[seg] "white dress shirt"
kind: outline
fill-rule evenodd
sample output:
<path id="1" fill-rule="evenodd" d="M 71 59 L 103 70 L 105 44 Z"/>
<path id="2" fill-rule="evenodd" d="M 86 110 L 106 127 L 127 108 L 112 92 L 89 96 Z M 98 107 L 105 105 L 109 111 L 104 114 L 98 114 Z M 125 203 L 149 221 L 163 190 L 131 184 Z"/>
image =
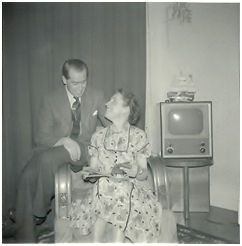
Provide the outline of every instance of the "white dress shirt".
<path id="1" fill-rule="evenodd" d="M 65 87 L 67 94 L 70 104 L 71 109 L 73 104 L 75 102 L 75 98 L 74 97 L 69 91 L 66 85 L 65 86 Z M 81 104 L 81 97 L 79 97 L 79 100 Z"/>

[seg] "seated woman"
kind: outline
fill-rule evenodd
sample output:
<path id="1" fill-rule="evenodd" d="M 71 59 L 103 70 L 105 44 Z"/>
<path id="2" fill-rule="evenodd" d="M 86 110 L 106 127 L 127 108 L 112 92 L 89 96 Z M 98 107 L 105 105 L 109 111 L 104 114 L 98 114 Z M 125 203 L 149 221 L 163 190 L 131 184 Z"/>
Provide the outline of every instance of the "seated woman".
<path id="1" fill-rule="evenodd" d="M 151 155 L 150 146 L 144 131 L 134 126 L 139 117 L 139 108 L 133 94 L 126 94 L 123 90 L 119 90 L 111 99 L 107 104 L 106 117 L 113 123 L 108 127 L 97 131 L 92 137 L 89 149 L 89 153 L 91 157 L 90 164 L 90 168 L 105 175 L 97 180 L 94 185 L 93 194 L 86 200 L 78 200 L 72 204 L 71 215 L 71 224 L 72 228 L 78 228 L 79 232 L 84 235 L 93 231 L 95 242 L 101 242 L 104 235 L 104 230 L 107 225 L 112 227 L 113 242 L 124 242 L 125 237 L 132 242 L 159 242 L 162 237 L 162 230 L 161 226 L 162 214 L 162 205 L 154 195 L 147 179 L 147 158 Z"/>

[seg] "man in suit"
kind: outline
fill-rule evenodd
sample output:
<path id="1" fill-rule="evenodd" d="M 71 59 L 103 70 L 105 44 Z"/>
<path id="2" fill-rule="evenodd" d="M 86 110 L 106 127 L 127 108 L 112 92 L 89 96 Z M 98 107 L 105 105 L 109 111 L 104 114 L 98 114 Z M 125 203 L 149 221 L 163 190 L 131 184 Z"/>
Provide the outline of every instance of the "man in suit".
<path id="1" fill-rule="evenodd" d="M 51 199 L 54 195 L 54 174 L 61 165 L 71 164 L 72 171 L 76 172 L 82 169 L 82 167 L 88 165 L 88 157 L 87 148 L 91 137 L 99 123 L 106 126 L 107 122 L 103 117 L 105 101 L 102 93 L 90 87 L 87 82 L 88 78 L 88 67 L 83 61 L 76 59 L 65 60 L 62 70 L 62 80 L 64 85 L 57 90 L 49 93 L 45 96 L 38 115 L 37 126 L 34 135 L 34 139 L 37 146 L 34 150 L 32 157 L 25 167 L 20 178 L 18 189 L 16 212 L 16 220 L 18 228 L 17 233 L 17 238 L 18 242 L 35 242 L 34 228 L 45 221 L 47 213 L 51 205 Z"/>

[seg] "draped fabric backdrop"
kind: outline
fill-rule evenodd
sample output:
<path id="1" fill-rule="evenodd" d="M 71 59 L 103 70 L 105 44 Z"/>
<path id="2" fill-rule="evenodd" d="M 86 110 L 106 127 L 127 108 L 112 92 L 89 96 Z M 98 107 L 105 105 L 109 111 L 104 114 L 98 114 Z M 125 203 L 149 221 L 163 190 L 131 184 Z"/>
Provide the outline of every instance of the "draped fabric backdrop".
<path id="1" fill-rule="evenodd" d="M 3 167 L 2 171 L 3 181 L 3 216 L 8 208 L 15 207 L 15 200 L 18 181 L 20 173 L 30 154 L 33 146 L 33 131 L 41 99 L 46 92 L 61 85 L 61 67 L 64 61 L 69 58 L 81 58 L 88 64 L 90 71 L 89 83 L 104 91 L 107 100 L 117 88 L 124 88 L 136 94 L 142 109 L 142 116 L 139 126 L 144 127 L 146 62 L 145 27 L 145 3 L 3 3 L 3 153 Z"/>

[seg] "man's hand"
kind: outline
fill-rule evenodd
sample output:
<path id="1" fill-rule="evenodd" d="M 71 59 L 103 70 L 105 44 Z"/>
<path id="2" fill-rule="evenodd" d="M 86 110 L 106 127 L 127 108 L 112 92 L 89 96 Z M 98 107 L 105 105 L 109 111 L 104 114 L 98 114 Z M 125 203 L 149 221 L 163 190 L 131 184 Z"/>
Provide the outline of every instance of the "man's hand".
<path id="1" fill-rule="evenodd" d="M 53 148 L 54 147 L 63 146 L 67 138 L 68 137 L 64 137 L 60 139 L 54 144 Z"/>
<path id="2" fill-rule="evenodd" d="M 67 151 L 69 152 L 71 160 L 75 162 L 79 160 L 80 160 L 81 154 L 81 150 L 79 144 L 75 141 L 70 138 L 66 138 L 66 141 L 64 142 L 64 146 Z"/>
<path id="3" fill-rule="evenodd" d="M 69 152 L 71 160 L 75 162 L 79 160 L 80 160 L 81 155 L 81 151 L 80 147 L 78 143 L 72 139 L 68 137 L 63 137 L 65 138 L 61 138 L 54 146 L 54 147 L 58 146 L 62 146 L 63 145 L 68 152 Z"/>

